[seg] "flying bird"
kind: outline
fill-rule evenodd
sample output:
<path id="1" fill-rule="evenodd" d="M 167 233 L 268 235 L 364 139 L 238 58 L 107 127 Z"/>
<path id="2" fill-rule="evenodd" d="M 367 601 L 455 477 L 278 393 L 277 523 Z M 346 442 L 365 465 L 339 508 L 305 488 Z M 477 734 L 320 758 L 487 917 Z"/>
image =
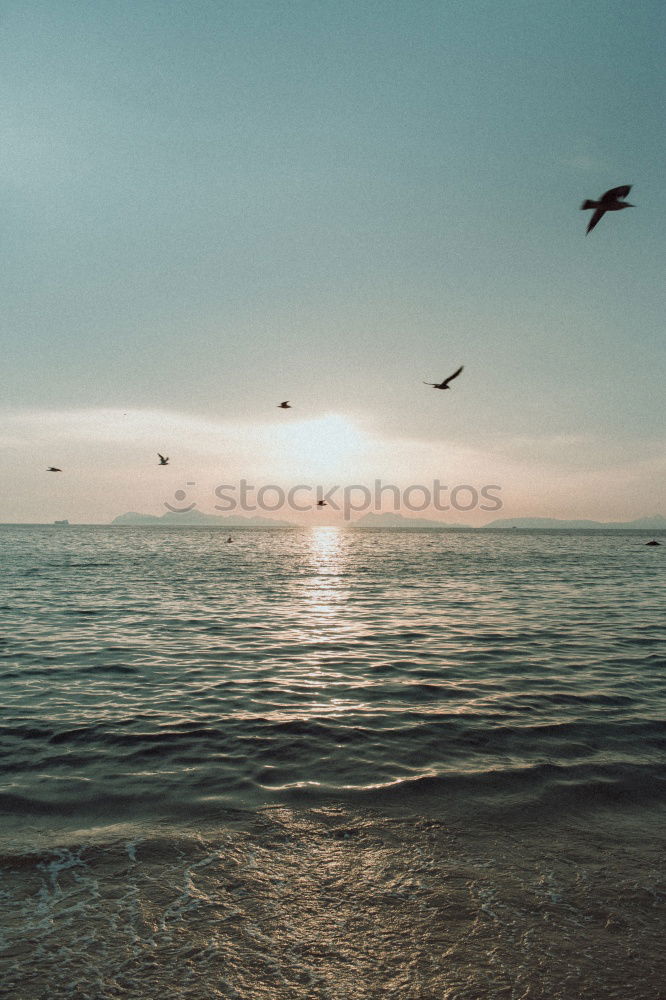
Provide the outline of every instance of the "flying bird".
<path id="1" fill-rule="evenodd" d="M 166 457 L 159 453 L 158 452 L 159 461 L 160 459 L 159 464 L 160 466 L 164 466 L 168 465 L 169 461 L 169 457 Z"/>
<path id="2" fill-rule="evenodd" d="M 454 379 L 459 376 L 462 371 L 464 366 L 461 366 L 458 370 L 438 384 L 436 383 L 430 383 L 424 382 L 424 384 L 434 387 L 434 388 L 443 390 L 449 388 L 449 383 Z"/>
<path id="3" fill-rule="evenodd" d="M 322 499 L 321 499 L 317 501 L 317 506 L 319 507 L 323 507 L 328 505 L 327 502 Z"/>
<path id="4" fill-rule="evenodd" d="M 59 468 L 51 466 L 45 471 L 52 472 L 60 472 L 63 470 Z"/>
<path id="5" fill-rule="evenodd" d="M 585 200 L 581 206 L 581 210 L 595 209 L 587 228 L 586 233 L 590 233 L 596 226 L 606 211 L 615 211 L 634 206 L 624 200 L 631 190 L 631 185 L 625 185 L 606 191 L 598 201 L 589 200 Z"/>
<path id="6" fill-rule="evenodd" d="M 284 409 L 288 408 L 292 408 L 288 400 L 286 400 L 278 404 L 278 408 L 284 408 Z"/>

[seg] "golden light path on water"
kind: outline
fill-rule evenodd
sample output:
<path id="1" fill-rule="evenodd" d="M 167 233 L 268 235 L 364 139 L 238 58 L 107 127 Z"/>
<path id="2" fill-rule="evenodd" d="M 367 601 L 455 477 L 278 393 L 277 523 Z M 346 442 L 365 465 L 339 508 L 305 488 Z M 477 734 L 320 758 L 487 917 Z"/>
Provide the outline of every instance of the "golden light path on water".
<path id="1" fill-rule="evenodd" d="M 347 583 L 352 571 L 354 547 L 349 533 L 334 526 L 322 526 L 311 529 L 308 536 L 306 585 L 300 605 L 301 628 L 297 631 L 297 641 L 302 644 L 298 659 L 286 668 L 282 666 L 272 679 L 275 685 L 291 695 L 296 690 L 311 692 L 312 697 L 297 710 L 290 706 L 274 713 L 274 719 L 293 722 L 300 720 L 305 723 L 334 719 L 352 733 L 376 716 L 377 708 L 372 697 L 377 682 L 360 671 L 357 679 L 351 685 L 349 675 L 339 664 L 346 651 L 351 664 L 357 655 L 355 648 L 360 641 L 372 645 L 373 641 L 368 635 L 368 623 L 365 615 L 358 613 L 358 595 L 353 595 Z M 340 782 L 338 787 L 347 790 L 377 790 L 399 785 L 400 778 L 387 781 Z M 328 782 L 312 778 L 282 785 L 272 784 L 273 791 L 323 789 Z M 436 772 L 430 768 L 418 766 L 418 777 L 432 777 Z M 335 750 L 340 751 L 345 744 L 338 742 Z M 334 773 L 332 759 L 329 780 Z"/>
<path id="2" fill-rule="evenodd" d="M 350 712 L 363 712 L 366 706 L 362 699 L 349 697 L 349 684 L 343 673 L 332 669 L 328 663 L 327 648 L 332 652 L 339 652 L 340 644 L 351 641 L 356 628 L 350 615 L 344 614 L 350 599 L 350 593 L 344 582 L 349 560 L 343 532 L 335 526 L 320 526 L 312 529 L 309 536 L 307 587 L 302 604 L 302 612 L 306 642 L 312 646 L 312 636 L 316 636 L 316 644 L 301 659 L 298 666 L 298 686 L 312 690 L 314 697 L 301 716 L 304 720 L 312 717 L 331 716 L 339 717 Z M 293 788 L 320 787 L 322 783 L 316 780 L 296 783 Z M 345 697 L 338 697 L 332 693 L 337 688 L 345 689 Z M 359 689 L 364 685 L 359 681 Z"/>

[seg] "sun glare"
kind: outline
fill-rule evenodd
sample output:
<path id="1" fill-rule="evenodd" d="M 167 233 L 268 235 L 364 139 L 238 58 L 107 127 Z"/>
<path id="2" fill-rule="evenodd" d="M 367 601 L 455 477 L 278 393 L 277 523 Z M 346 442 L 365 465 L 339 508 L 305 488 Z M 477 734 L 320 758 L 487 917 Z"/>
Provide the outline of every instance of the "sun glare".
<path id="1" fill-rule="evenodd" d="M 280 462 L 289 470 L 297 470 L 304 475 L 333 478 L 350 474 L 354 463 L 361 457 L 368 447 L 368 437 L 350 420 L 338 414 L 330 414 L 319 418 L 291 423 L 279 428 L 277 435 Z"/>
<path id="2" fill-rule="evenodd" d="M 341 542 L 341 534 L 339 529 L 335 526 L 320 526 L 312 529 L 312 534 L 311 549 L 313 557 L 320 569 L 329 568 L 330 564 L 336 562 L 339 557 L 339 553 Z"/>

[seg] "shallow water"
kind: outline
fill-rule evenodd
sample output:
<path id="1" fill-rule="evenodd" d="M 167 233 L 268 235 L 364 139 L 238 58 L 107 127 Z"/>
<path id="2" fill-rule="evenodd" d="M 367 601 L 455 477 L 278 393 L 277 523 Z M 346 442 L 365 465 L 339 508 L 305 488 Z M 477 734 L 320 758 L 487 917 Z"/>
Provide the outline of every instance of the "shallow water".
<path id="1" fill-rule="evenodd" d="M 463 826 L 400 811 L 325 807 L 312 811 L 283 807 L 227 815 L 210 828 L 91 829 L 58 847 L 4 857 L 3 917 L 6 952 L 4 980 L 8 995 L 23 998 L 71 997 L 258 998 L 342 1000 L 443 997 L 449 1000 L 608 998 L 660 1000 L 666 972 L 662 943 L 666 884 L 663 877 L 663 839 L 639 823 L 632 829 L 599 817 L 582 828 L 570 821 L 548 831 L 532 826 L 493 829 L 474 822 Z"/>
<path id="2" fill-rule="evenodd" d="M 0 678 L 2 693 L 4 915 L 7 987 L 18 1000 L 46 997 L 415 997 L 479 998 L 658 997 L 665 974 L 656 933 L 664 898 L 659 869 L 664 813 L 664 552 L 637 532 L 468 533 L 238 530 L 231 546 L 216 529 L 2 527 Z"/>

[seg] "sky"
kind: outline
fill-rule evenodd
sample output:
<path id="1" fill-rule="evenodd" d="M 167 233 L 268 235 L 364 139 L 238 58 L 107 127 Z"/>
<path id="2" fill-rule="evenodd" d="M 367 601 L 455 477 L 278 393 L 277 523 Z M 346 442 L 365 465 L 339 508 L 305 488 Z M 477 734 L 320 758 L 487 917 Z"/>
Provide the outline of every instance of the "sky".
<path id="1" fill-rule="evenodd" d="M 472 526 L 499 516 L 586 517 L 613 521 L 665 512 L 663 277 L 666 231 L 663 44 L 666 8 L 661 1 L 559 0 L 544 5 L 528 0 L 325 0 L 114 0 L 108 3 L 0 1 L 2 245 L 1 294 L 0 521 L 105 522 L 129 510 L 161 514 L 179 491 L 213 514 L 220 484 L 340 486 L 381 482 L 397 485 L 499 487 L 501 511 L 424 509 L 416 514 Z M 632 209 L 607 215 L 588 237 L 581 202 L 619 184 L 632 184 Z M 281 517 L 335 523 L 341 515 L 331 509 Z M 464 372 L 445 393 L 422 384 L 440 380 L 463 364 Z M 157 451 L 171 460 L 159 469 Z"/>

